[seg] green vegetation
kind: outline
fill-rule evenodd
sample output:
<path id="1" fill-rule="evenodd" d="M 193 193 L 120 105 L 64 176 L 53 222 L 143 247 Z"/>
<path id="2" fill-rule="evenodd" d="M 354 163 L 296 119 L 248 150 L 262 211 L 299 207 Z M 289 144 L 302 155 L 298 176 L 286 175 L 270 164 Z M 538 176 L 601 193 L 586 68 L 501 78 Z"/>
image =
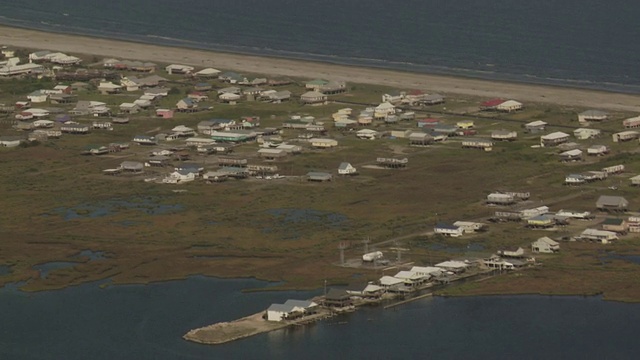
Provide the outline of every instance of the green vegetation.
<path id="1" fill-rule="evenodd" d="M 601 139 L 581 141 L 581 147 L 598 143 L 613 146 L 611 155 L 570 164 L 559 163 L 556 149 L 533 149 L 540 137 L 522 133 L 522 123 L 540 119 L 550 123 L 548 130 L 570 132 L 581 109 L 528 103 L 524 111 L 512 114 L 479 113 L 476 105 L 482 100 L 448 94 L 447 104 L 418 109 L 417 117 L 438 117 L 448 125 L 473 116 L 479 136 L 488 136 L 492 130 L 511 129 L 520 132 L 517 142 L 496 144 L 492 152 L 462 149 L 458 138 L 427 147 L 409 147 L 406 139 L 358 140 L 351 131 L 331 128 L 331 114 L 342 107 L 353 107 L 355 114 L 366 106 L 339 102 L 376 103 L 390 88 L 349 83 L 349 93 L 330 96 L 336 102 L 323 106 L 303 106 L 296 101 L 279 104 L 243 101 L 237 105 L 219 104 L 211 91 L 210 109 L 192 114 L 178 113 L 174 119 L 157 119 L 151 109 L 132 116 L 129 125 L 115 125 L 113 131 L 94 130 L 90 135 L 69 135 L 33 146 L 0 150 L 0 191 L 3 207 L 0 218 L 0 265 L 10 265 L 11 273 L 0 277 L 0 284 L 25 281 L 24 290 L 51 289 L 108 278 L 114 283 L 143 283 L 181 278 L 196 274 L 229 277 L 251 276 L 284 283 L 280 288 L 318 288 L 326 278 L 330 283 L 345 283 L 355 272 L 367 279 L 379 278 L 380 272 L 338 267 L 338 243 L 348 242 L 347 258 L 357 258 L 362 252 L 361 240 L 368 237 L 375 243 L 402 236 L 401 244 L 411 250 L 402 255 L 417 264 L 427 264 L 462 256 L 482 257 L 507 246 L 526 246 L 540 236 L 568 236 L 593 223 L 574 223 L 557 233 L 525 229 L 521 223 L 492 224 L 487 232 L 455 239 L 424 236 L 439 221 L 486 219 L 497 209 L 484 206 L 485 195 L 496 190 L 530 191 L 532 206 L 547 205 L 553 209 L 570 208 L 594 211 L 596 197 L 610 186 L 619 186 L 615 193 L 627 197 L 637 211 L 637 198 L 625 175 L 573 189 L 563 186 L 564 175 L 621 163 L 627 166 L 628 174 L 640 173 L 640 165 L 634 160 L 637 142 L 612 145 L 608 132 L 621 130 L 619 120 L 631 114 L 613 113 L 612 120 L 597 126 L 607 132 Z M 142 177 L 109 177 L 101 174 L 102 169 L 117 167 L 124 160 L 144 160 L 151 149 L 139 146 L 118 153 L 97 157 L 79 155 L 87 145 L 130 141 L 134 135 L 165 133 L 178 124 L 193 127 L 202 119 L 261 116 L 261 127 L 279 127 L 290 115 L 310 115 L 327 124 L 329 136 L 340 141 L 338 149 L 305 151 L 277 164 L 280 174 L 291 177 L 272 181 L 252 179 L 212 184 L 195 182 L 180 186 L 142 182 Z M 475 283 L 469 282 L 445 289 L 443 295 L 468 295 L 505 293 L 586 294 L 603 293 L 607 299 L 640 301 L 640 266 L 617 259 L 604 264 L 599 260 L 604 249 L 637 255 L 637 239 L 629 238 L 609 247 L 582 243 L 562 243 L 562 254 L 538 257 L 544 266 Z M 53 87 L 54 81 L 12 79 L 0 81 L 0 103 L 10 103 L 34 90 Z M 360 176 L 335 178 L 331 183 L 310 183 L 299 177 L 314 169 L 334 172 L 343 160 L 357 166 Z M 200 81 L 170 75 L 171 94 L 156 105 L 171 108 Z M 101 96 L 92 85 L 86 92 L 77 92 L 79 99 L 103 101 L 112 106 L 138 98 L 140 92 Z M 409 167 L 398 171 L 372 168 L 377 157 L 409 157 Z M 73 261 L 78 265 L 52 271 L 43 279 L 32 266 L 53 261 Z M 234 147 L 235 154 L 258 164 L 255 142 Z M 414 121 L 391 125 L 376 122 L 371 128 L 384 132 L 400 128 L 416 129 Z M 73 257 L 86 248 L 107 253 L 101 260 Z M 294 84 L 283 87 L 297 95 L 304 93 L 303 79 L 294 79 Z M 215 169 L 214 160 L 191 152 L 193 161 Z M 14 135 L 10 121 L 0 122 L 0 135 Z M 294 143 L 300 132 L 286 129 L 282 137 Z M 145 176 L 159 176 L 167 170 L 147 169 Z M 84 124 L 96 119 L 88 116 L 73 119 Z M 391 253 L 393 244 L 377 245 L 379 249 Z M 68 111 L 74 105 L 52 105 Z M 216 88 L 227 86 L 217 81 L 209 81 Z"/>

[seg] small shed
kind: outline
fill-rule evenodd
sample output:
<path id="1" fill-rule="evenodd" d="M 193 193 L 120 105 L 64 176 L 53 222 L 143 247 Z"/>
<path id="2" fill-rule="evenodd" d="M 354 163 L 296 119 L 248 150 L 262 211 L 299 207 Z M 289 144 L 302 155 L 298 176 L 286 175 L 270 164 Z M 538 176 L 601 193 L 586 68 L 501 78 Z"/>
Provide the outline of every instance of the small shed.
<path id="1" fill-rule="evenodd" d="M 310 172 L 306 174 L 308 182 L 309 181 L 324 182 L 331 181 L 333 176 L 329 173 L 323 172 Z"/>

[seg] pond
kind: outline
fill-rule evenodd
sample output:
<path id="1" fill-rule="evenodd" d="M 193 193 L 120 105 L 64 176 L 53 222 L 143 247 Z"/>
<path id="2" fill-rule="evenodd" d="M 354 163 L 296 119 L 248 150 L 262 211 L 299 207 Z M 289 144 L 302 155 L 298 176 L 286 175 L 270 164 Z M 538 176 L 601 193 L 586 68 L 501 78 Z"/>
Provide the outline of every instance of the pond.
<path id="1" fill-rule="evenodd" d="M 53 209 L 53 213 L 63 217 L 64 220 L 68 220 L 88 218 L 95 218 L 113 215 L 122 210 L 136 210 L 149 215 L 160 215 L 178 212 L 184 209 L 183 205 L 179 204 L 164 204 L 160 203 L 158 198 L 136 198 L 131 200 L 115 199 L 92 203 L 86 203 L 71 207 L 61 207 Z M 52 214 L 44 214 L 46 216 Z M 121 224 L 126 226 L 128 224 Z"/>

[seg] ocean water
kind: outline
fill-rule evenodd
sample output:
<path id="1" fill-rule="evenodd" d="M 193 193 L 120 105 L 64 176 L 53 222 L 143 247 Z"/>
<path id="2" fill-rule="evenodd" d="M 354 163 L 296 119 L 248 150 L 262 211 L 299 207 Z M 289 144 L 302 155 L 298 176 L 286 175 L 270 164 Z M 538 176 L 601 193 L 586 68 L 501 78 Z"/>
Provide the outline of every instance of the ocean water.
<path id="1" fill-rule="evenodd" d="M 640 28 L 636 22 L 640 16 L 640 3 L 632 0 L 535 0 L 407 0 L 403 1 L 337 0 L 238 0 L 155 0 L 60 0 L 44 2 L 39 0 L 2 0 L 0 4 L 0 23 L 37 29 L 208 49 L 399 69 L 414 71 L 526 82 L 552 84 L 640 93 Z"/>
<path id="2" fill-rule="evenodd" d="M 201 345 L 182 340 L 181 336 L 190 329 L 221 321 L 227 321 L 258 312 L 275 302 L 281 303 L 290 298 L 303 299 L 316 295 L 321 291 L 301 292 L 261 292 L 243 293 L 241 289 L 265 287 L 271 284 L 249 279 L 224 280 L 200 277 L 193 277 L 186 280 L 154 284 L 101 287 L 95 283 L 54 291 L 23 293 L 11 286 L 0 289 L 0 335 L 0 359 L 38 359 L 158 359 L 424 359 L 515 359 L 634 359 L 640 351 L 637 335 L 640 328 L 640 305 L 609 302 L 593 297 L 507 296 L 423 299 L 387 310 L 380 307 L 363 308 L 354 313 L 328 319 L 311 325 L 280 330 L 217 346 Z"/>

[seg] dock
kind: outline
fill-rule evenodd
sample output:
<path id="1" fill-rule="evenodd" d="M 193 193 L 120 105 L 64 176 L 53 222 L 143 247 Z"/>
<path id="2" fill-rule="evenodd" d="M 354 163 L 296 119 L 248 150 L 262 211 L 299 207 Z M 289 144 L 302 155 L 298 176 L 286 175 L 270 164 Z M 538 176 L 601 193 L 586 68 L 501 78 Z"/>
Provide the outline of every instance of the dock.
<path id="1" fill-rule="evenodd" d="M 433 293 L 426 293 L 428 294 L 424 294 L 413 297 L 390 304 L 383 307 L 384 310 L 391 308 L 401 305 L 402 305 L 418 300 L 433 296 Z"/>

